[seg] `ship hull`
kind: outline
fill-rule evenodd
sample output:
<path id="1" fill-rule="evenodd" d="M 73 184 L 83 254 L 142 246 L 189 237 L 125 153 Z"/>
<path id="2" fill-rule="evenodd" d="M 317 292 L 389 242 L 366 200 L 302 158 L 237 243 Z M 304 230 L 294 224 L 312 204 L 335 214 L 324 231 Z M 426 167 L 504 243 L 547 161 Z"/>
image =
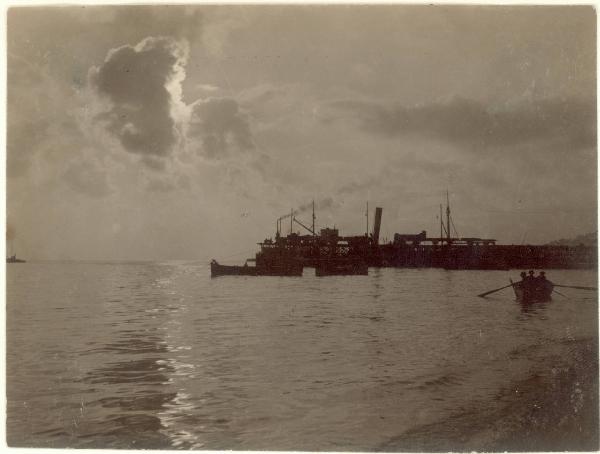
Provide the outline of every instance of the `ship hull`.
<path id="1" fill-rule="evenodd" d="M 368 275 L 368 267 L 366 263 L 362 261 L 324 261 L 317 264 L 315 270 L 315 274 L 320 277 L 323 276 L 350 275 Z"/>
<path id="2" fill-rule="evenodd" d="M 287 264 L 289 265 L 276 266 L 263 269 L 261 268 L 257 268 L 257 276 L 303 276 L 303 266 L 299 264 Z"/>

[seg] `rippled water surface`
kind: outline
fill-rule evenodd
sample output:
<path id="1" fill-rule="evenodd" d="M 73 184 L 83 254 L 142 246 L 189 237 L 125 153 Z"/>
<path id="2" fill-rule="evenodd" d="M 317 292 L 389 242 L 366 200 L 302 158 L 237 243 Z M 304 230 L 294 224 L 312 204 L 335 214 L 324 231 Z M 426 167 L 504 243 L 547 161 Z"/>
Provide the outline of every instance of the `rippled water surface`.
<path id="1" fill-rule="evenodd" d="M 309 268 L 302 278 L 258 277 L 223 277 L 211 280 L 206 263 L 66 263 L 50 262 L 7 265 L 7 439 L 11 446 L 134 448 L 268 449 L 291 450 L 373 450 L 392 437 L 488 401 L 511 380 L 524 377 L 539 360 L 537 349 L 557 342 L 597 336 L 597 293 L 560 289 L 569 299 L 558 296 L 551 303 L 522 308 L 508 289 L 483 300 L 474 295 L 507 284 L 509 277 L 518 278 L 518 271 L 448 271 L 432 269 L 370 269 L 369 276 L 317 278 Z M 576 285 L 596 285 L 595 271 L 549 271 L 551 281 Z"/>

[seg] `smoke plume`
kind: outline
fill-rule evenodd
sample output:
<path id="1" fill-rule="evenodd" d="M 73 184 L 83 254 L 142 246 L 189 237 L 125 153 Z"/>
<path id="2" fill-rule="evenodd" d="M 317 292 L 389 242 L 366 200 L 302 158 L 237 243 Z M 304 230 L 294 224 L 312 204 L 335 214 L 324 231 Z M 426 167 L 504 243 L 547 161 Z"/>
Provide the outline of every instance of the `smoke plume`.
<path id="1" fill-rule="evenodd" d="M 315 210 L 320 209 L 326 209 L 331 207 L 334 205 L 334 201 L 332 197 L 327 197 L 315 203 Z M 308 211 L 312 210 L 313 201 L 309 202 L 311 203 L 306 203 L 295 209 L 293 211 L 294 216 L 304 213 Z M 288 218 L 293 214 L 287 213 L 278 219 L 286 219 Z"/>

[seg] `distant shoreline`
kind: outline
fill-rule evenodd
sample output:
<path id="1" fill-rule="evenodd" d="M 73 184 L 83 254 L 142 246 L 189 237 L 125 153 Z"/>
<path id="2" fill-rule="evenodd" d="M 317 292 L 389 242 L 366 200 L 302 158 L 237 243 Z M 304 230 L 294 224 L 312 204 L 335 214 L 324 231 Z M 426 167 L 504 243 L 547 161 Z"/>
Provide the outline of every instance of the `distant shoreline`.
<path id="1" fill-rule="evenodd" d="M 544 370 L 531 370 L 528 378 L 513 382 L 496 395 L 490 408 L 477 408 L 429 425 L 410 430 L 390 440 L 377 448 L 378 451 L 395 452 L 406 451 L 417 452 L 478 451 L 482 452 L 527 451 L 599 451 L 598 382 L 598 338 L 588 338 L 579 340 L 560 342 L 555 353 L 544 355 Z"/>

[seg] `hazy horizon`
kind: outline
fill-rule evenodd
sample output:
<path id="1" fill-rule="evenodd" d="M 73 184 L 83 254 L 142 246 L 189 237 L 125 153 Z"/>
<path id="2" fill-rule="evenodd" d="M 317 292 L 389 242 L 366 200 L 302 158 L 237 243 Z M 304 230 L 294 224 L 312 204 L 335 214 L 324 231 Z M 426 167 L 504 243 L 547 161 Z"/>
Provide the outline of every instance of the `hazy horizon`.
<path id="1" fill-rule="evenodd" d="M 344 236 L 365 233 L 365 204 L 383 207 L 382 238 L 392 239 L 395 232 L 439 234 L 439 207 L 449 189 L 454 223 L 460 236 L 494 238 L 504 244 L 540 244 L 597 231 L 596 22 L 594 6 L 301 6 L 113 6 L 13 7 L 8 10 L 7 69 L 7 235 L 17 255 L 34 260 L 149 260 L 226 258 L 237 252 L 257 250 L 256 243 L 274 235 L 276 218 L 315 199 L 318 228 L 335 225 Z M 299 218 L 310 223 L 309 212 Z"/>

